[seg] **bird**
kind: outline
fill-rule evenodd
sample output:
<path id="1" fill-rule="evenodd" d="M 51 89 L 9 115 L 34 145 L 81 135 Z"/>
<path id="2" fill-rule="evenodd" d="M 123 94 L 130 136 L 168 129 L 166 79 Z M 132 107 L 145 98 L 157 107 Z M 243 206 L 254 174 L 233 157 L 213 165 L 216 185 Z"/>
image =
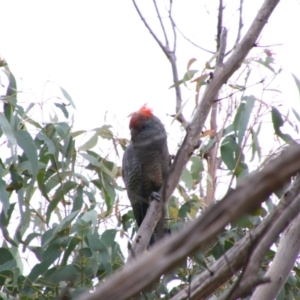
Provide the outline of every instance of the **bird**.
<path id="1" fill-rule="evenodd" d="M 131 136 L 131 141 L 125 150 L 122 162 L 122 174 L 124 183 L 127 190 L 127 194 L 132 206 L 134 217 L 139 228 L 140 227 L 146 214 L 150 201 L 153 199 L 160 201 L 158 194 L 164 180 L 167 178 L 170 165 L 170 157 L 167 142 L 167 134 L 164 126 L 160 119 L 154 115 L 152 109 L 148 108 L 147 105 L 143 105 L 139 110 L 131 114 L 131 118 L 129 123 L 129 127 Z M 162 211 L 162 215 L 151 237 L 148 248 L 152 246 L 162 235 L 164 236 L 170 232 L 167 219 L 168 214 L 166 205 L 164 202 Z"/>

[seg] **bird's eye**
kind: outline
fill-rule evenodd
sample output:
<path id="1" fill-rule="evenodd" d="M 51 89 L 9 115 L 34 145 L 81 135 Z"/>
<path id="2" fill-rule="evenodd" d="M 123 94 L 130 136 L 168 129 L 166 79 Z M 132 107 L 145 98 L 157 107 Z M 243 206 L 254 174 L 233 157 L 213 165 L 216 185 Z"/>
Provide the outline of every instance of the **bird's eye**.
<path id="1" fill-rule="evenodd" d="M 140 130 L 147 129 L 145 128 L 149 127 L 147 123 L 142 123 L 140 128 L 142 129 Z"/>

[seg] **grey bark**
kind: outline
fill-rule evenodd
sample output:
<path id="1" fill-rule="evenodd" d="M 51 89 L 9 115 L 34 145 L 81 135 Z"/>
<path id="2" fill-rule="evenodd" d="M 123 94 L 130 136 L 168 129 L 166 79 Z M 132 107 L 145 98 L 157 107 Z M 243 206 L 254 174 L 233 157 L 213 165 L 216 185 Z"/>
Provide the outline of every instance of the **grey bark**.
<path id="1" fill-rule="evenodd" d="M 257 227 L 252 230 L 240 241 L 215 262 L 209 265 L 209 270 L 206 270 L 193 279 L 192 283 L 172 297 L 171 300 L 198 299 L 205 299 L 221 286 L 227 282 L 238 271 L 244 266 L 250 254 L 250 249 L 253 248 L 253 244 L 256 242 L 259 249 L 260 244 L 256 241 L 264 240 L 264 237 L 269 236 L 273 234 L 273 241 L 277 239 L 277 232 L 274 239 L 274 227 L 280 223 L 279 233 L 288 225 L 287 221 L 282 222 L 282 220 L 289 220 L 300 210 L 295 207 L 300 203 L 299 195 L 300 193 L 300 174 L 297 178 L 287 192 L 284 194 L 279 203 L 274 209 Z M 274 225 L 270 229 L 270 225 Z"/>
<path id="2" fill-rule="evenodd" d="M 294 145 L 289 147 L 278 157 L 271 162 L 261 171 L 254 174 L 244 181 L 237 190 L 231 192 L 221 201 L 207 209 L 202 216 L 186 225 L 181 231 L 157 244 L 149 253 L 139 256 L 130 264 L 126 265 L 124 269 L 114 274 L 101 283 L 94 294 L 86 294 L 81 297 L 82 300 L 112 299 L 127 299 L 137 294 L 142 291 L 156 280 L 163 274 L 170 271 L 180 263 L 183 259 L 197 251 L 201 251 L 205 250 L 223 229 L 228 224 L 235 221 L 245 213 L 251 211 L 261 203 L 267 199 L 270 194 L 282 186 L 290 180 L 291 176 L 295 175 L 300 169 L 300 145 Z"/>
<path id="3" fill-rule="evenodd" d="M 175 158 L 170 170 L 168 178 L 164 182 L 160 192 L 160 197 L 164 204 L 170 198 L 179 181 L 184 168 L 199 141 L 199 137 L 210 110 L 221 87 L 241 65 L 248 54 L 255 44 L 264 27 L 273 11 L 279 2 L 279 0 L 265 0 L 252 23 L 248 31 L 239 44 L 237 44 L 231 55 L 222 67 L 219 66 L 214 73 L 195 112 L 194 116 L 191 122 L 184 140 Z M 149 207 L 145 218 L 137 233 L 137 239 L 133 242 L 131 256 L 136 257 L 144 252 L 148 244 L 154 229 L 161 215 L 161 210 L 162 204 L 154 201 Z"/>
<path id="4" fill-rule="evenodd" d="M 251 298 L 251 300 L 258 300 L 262 299 L 269 300 L 276 299 L 281 289 L 286 281 L 295 262 L 298 256 L 300 249 L 300 215 L 298 215 L 292 222 L 284 232 L 281 237 L 277 251 L 273 261 L 271 265 L 265 275 L 265 277 L 269 277 L 272 281 L 270 283 L 257 287 L 254 293 Z"/>

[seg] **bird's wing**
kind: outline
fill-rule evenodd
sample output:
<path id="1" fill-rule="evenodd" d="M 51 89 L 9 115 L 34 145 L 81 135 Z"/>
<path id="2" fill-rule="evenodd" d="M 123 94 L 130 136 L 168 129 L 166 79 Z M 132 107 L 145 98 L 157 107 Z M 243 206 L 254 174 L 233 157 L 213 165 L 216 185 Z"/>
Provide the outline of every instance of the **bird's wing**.
<path id="1" fill-rule="evenodd" d="M 131 144 L 126 149 L 123 157 L 122 170 L 123 179 L 127 190 L 128 197 L 131 203 L 133 210 L 134 216 L 139 227 L 140 226 L 146 214 L 148 206 L 148 200 L 143 196 L 142 189 L 142 167 L 138 159 L 136 157 Z"/>

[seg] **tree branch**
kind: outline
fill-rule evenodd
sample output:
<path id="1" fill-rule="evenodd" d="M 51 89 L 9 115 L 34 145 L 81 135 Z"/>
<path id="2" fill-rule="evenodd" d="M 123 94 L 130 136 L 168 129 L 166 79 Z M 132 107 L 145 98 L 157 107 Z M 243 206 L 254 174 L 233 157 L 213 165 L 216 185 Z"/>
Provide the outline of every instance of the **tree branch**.
<path id="1" fill-rule="evenodd" d="M 241 31 L 243 27 L 243 21 L 242 17 L 243 13 L 243 1 L 245 0 L 240 0 L 240 5 L 238 11 L 239 9 L 239 19 L 238 30 L 236 40 L 233 46 L 233 48 L 228 51 L 225 55 L 226 56 L 230 54 L 233 50 L 238 42 L 240 41 L 241 35 Z"/>
<path id="2" fill-rule="evenodd" d="M 220 38 L 219 46 L 218 50 L 217 65 L 219 66 L 223 66 L 223 62 L 225 54 L 227 42 L 227 30 L 224 26 L 221 31 Z"/>
<path id="3" fill-rule="evenodd" d="M 172 194 L 179 181 L 182 172 L 197 143 L 200 134 L 211 107 L 220 88 L 240 66 L 247 55 L 254 45 L 263 28 L 272 12 L 275 8 L 279 1 L 280 0 L 266 0 L 259 11 L 243 40 L 237 46 L 232 54 L 222 68 L 217 69 L 213 76 L 213 78 L 207 86 L 201 101 L 195 112 L 194 118 L 191 122 L 190 126 L 182 145 L 179 150 L 171 167 L 170 173 L 167 182 L 165 182 L 166 198 L 168 199 Z"/>
<path id="4" fill-rule="evenodd" d="M 214 197 L 216 186 L 216 174 L 219 163 L 219 160 L 217 156 L 219 144 L 217 141 L 209 150 L 206 156 L 207 160 L 208 169 L 207 171 L 209 175 L 210 180 L 207 180 L 207 191 L 206 196 L 204 200 L 207 206 L 214 202 L 215 198 Z M 227 29 L 221 25 L 222 21 L 222 17 L 220 13 L 224 11 L 220 8 L 223 7 L 222 0 L 220 0 L 219 19 L 218 24 L 218 35 L 217 50 L 218 54 L 216 62 L 216 69 L 217 69 L 223 66 L 223 61 L 226 49 L 227 39 Z M 211 111 L 210 124 L 210 129 L 215 132 L 215 136 L 210 139 L 217 138 L 217 112 L 219 103 L 218 101 L 214 101 Z M 219 98 L 217 93 L 215 100 Z M 221 27 L 220 32 L 219 31 L 219 27 Z"/>
<path id="5" fill-rule="evenodd" d="M 162 30 L 165 40 L 165 46 L 167 49 L 171 49 L 169 47 L 169 43 L 165 28 L 160 14 L 156 1 L 157 0 L 153 0 L 154 6 L 159 20 Z"/>
<path id="6" fill-rule="evenodd" d="M 142 14 L 137 5 L 135 0 L 132 0 L 132 1 L 137 12 L 145 26 L 148 30 L 157 43 L 160 47 L 167 57 L 169 60 L 170 54 L 170 50 L 165 46 L 163 44 L 159 39 L 151 28 L 150 26 Z"/>
<path id="7" fill-rule="evenodd" d="M 223 26 L 223 12 L 224 8 L 223 4 L 223 0 L 219 0 L 218 16 L 217 31 L 217 51 L 219 51 L 221 42 L 221 34 Z"/>
<path id="8" fill-rule="evenodd" d="M 235 43 L 236 45 L 240 40 L 241 36 L 241 32 L 243 25 L 243 21 L 242 17 L 243 13 L 243 0 L 240 0 L 239 15 L 239 23 L 237 37 Z"/>
<path id="9" fill-rule="evenodd" d="M 188 255 L 192 255 L 196 251 L 202 250 L 209 246 L 210 244 L 228 223 L 235 221 L 245 213 L 251 211 L 267 198 L 270 194 L 284 185 L 294 174 L 300 170 L 300 145 L 295 145 L 289 147 L 278 157 L 271 162 L 261 171 L 251 175 L 242 183 L 238 189 L 225 196 L 223 200 L 207 209 L 202 216 L 186 225 L 183 229 L 176 234 L 160 242 L 146 255 L 141 255 L 131 264 L 127 264 L 123 270 L 114 274 L 101 283 L 94 294 L 87 293 L 80 298 L 83 300 L 95 300 L 100 298 L 105 299 L 126 299 L 135 295 L 147 287 L 163 274 L 171 270 Z"/>
<path id="10" fill-rule="evenodd" d="M 278 248 L 272 263 L 265 275 L 267 277 L 271 279 L 271 283 L 257 288 L 252 296 L 251 300 L 268 299 L 275 299 L 278 295 L 287 278 L 290 273 L 299 254 L 300 248 L 300 215 L 298 215 L 292 222 L 285 231 L 281 237 Z M 300 189 L 299 186 L 299 177 L 298 180 L 298 189 Z M 300 209 L 297 210 L 299 213 Z M 289 221 L 291 219 L 286 219 Z"/>
<path id="11" fill-rule="evenodd" d="M 168 15 L 171 23 L 171 27 L 173 32 L 174 41 L 173 39 L 173 49 L 174 53 L 176 53 L 177 41 L 177 34 L 175 29 L 176 27 L 173 19 L 172 12 L 173 4 L 173 0 L 170 0 L 169 10 L 168 11 Z"/>
<path id="12" fill-rule="evenodd" d="M 262 261 L 270 247 L 276 240 L 281 232 L 285 229 L 292 220 L 299 214 L 300 208 L 300 195 L 298 195 L 293 202 L 279 218 L 272 223 L 269 223 L 269 227 L 265 229 L 267 232 L 260 240 L 257 244 L 249 260 L 244 273 L 243 273 L 241 282 L 238 284 L 237 289 L 233 292 L 231 296 L 225 299 L 232 300 L 236 299 L 240 297 L 245 297 L 251 294 L 257 285 L 246 285 L 247 282 L 253 282 L 253 279 L 259 277 L 259 271 Z M 264 294 L 265 297 L 255 299 L 261 299 L 270 300 L 275 299 L 269 294 Z M 281 288 L 285 281 L 283 281 L 278 287 L 278 293 Z M 248 286 L 248 290 L 244 290 L 243 286 Z M 266 276 L 263 278 L 270 281 Z M 291 263 L 293 264 L 297 257 L 296 254 L 295 260 Z M 286 249 L 286 244 L 285 245 L 285 251 Z"/>
<path id="13" fill-rule="evenodd" d="M 199 299 L 206 298 L 214 292 L 217 289 L 228 281 L 236 272 L 240 270 L 247 260 L 250 249 L 256 241 L 261 240 L 265 234 L 268 234 L 266 230 L 272 224 L 276 222 L 282 215 L 286 213 L 287 209 L 290 211 L 290 205 L 294 202 L 294 200 L 300 193 L 299 176 L 298 178 L 289 189 L 289 191 L 284 194 L 279 203 L 274 209 L 257 227 L 252 230 L 241 240 L 237 243 L 220 258 L 209 266 L 209 271 L 206 270 L 196 277 L 190 285 L 182 290 L 174 296 L 173 296 L 171 300 L 177 300 L 190 299 L 187 297 Z M 266 299 L 264 298 L 256 298 L 259 299 Z"/>
<path id="14" fill-rule="evenodd" d="M 194 116 L 190 124 L 183 142 L 177 153 L 169 172 L 169 176 L 165 181 L 160 191 L 160 195 L 163 203 L 170 198 L 179 181 L 184 168 L 193 152 L 195 147 L 198 143 L 199 137 L 210 110 L 221 87 L 240 66 L 249 52 L 255 44 L 256 41 L 268 19 L 280 0 L 266 0 L 262 6 L 245 36 L 235 49 L 226 62 L 215 70 L 213 77 L 207 86 L 201 101 L 195 112 Z M 144 252 L 147 246 L 153 231 L 161 215 L 161 203 L 156 201 L 152 201 L 142 224 L 138 231 L 137 236 L 140 238 L 134 242 L 132 248 L 136 256 Z"/>
<path id="15" fill-rule="evenodd" d="M 169 17 L 174 35 L 174 46 L 173 50 L 170 49 L 168 40 L 162 20 L 155 2 L 154 3 L 158 16 L 166 41 L 166 45 L 163 44 L 156 35 L 144 17 L 137 5 L 135 0 L 132 0 L 136 10 L 141 19 L 146 27 L 150 33 L 162 50 L 168 59 L 171 64 L 172 70 L 172 74 L 174 85 L 179 81 L 176 60 L 176 53 L 175 55 L 176 47 L 176 33 L 174 27 L 174 23 L 172 17 L 172 1 L 170 2 Z M 181 110 L 182 103 L 181 90 L 179 85 L 175 85 L 176 101 L 176 119 L 182 124 L 185 129 L 188 127 L 188 123 L 182 113 Z"/>
<path id="16" fill-rule="evenodd" d="M 197 48 L 198 48 L 204 51 L 213 55 L 215 54 L 215 52 L 207 49 L 201 46 L 200 46 L 192 41 L 192 40 L 185 36 L 184 34 L 179 28 L 175 22 L 173 18 L 171 18 L 171 20 L 173 24 L 174 28 L 176 28 L 178 32 L 184 39 Z"/>

